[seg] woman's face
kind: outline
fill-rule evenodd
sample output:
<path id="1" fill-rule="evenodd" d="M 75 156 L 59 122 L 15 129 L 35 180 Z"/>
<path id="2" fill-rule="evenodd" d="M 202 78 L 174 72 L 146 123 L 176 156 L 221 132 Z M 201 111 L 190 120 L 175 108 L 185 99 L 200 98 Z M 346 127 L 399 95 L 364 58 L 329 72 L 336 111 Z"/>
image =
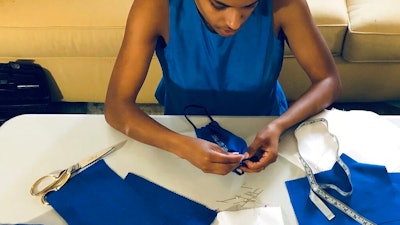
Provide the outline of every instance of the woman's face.
<path id="1" fill-rule="evenodd" d="M 195 0 L 198 9 L 209 29 L 218 34 L 225 37 L 231 36 L 235 34 L 249 17 L 257 5 L 259 0 Z"/>

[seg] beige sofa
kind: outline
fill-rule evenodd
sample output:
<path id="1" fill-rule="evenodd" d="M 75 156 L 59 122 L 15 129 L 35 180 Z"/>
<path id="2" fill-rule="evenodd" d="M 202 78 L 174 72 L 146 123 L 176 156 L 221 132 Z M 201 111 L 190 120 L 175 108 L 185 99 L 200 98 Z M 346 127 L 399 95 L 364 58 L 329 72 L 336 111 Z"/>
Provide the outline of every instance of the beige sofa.
<path id="1" fill-rule="evenodd" d="M 43 66 L 50 74 L 55 83 L 52 87 L 55 96 L 54 101 L 81 102 L 104 102 L 109 77 L 122 40 L 126 18 L 133 0 L 37 0 L 33 1 L 21 0 L 0 0 L 0 62 L 6 62 L 18 59 L 31 59 Z M 343 93 L 338 101 L 383 101 L 400 99 L 400 17 L 398 13 L 400 6 L 400 0 L 346 0 L 307 0 L 315 20 L 330 48 L 341 74 L 344 88 Z M 295 100 L 308 87 L 308 79 L 287 47 L 280 80 L 289 100 Z M 138 99 L 141 103 L 155 103 L 154 91 L 161 76 L 161 71 L 156 57 L 154 57 L 146 81 Z M 61 95 L 56 95 L 58 90 Z"/>

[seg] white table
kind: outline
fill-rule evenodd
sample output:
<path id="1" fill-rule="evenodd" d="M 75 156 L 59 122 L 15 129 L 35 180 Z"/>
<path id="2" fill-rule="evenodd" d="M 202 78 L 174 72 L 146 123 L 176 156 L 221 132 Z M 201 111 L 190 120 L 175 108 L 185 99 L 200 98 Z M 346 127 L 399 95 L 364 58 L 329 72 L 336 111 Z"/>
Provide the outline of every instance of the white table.
<path id="1" fill-rule="evenodd" d="M 117 172 L 121 177 L 125 177 L 128 172 L 132 172 L 164 187 L 206 205 L 211 208 L 222 210 L 264 206 L 265 205 L 281 207 L 285 224 L 293 224 L 297 223 L 287 192 L 284 181 L 304 176 L 303 170 L 285 157 L 296 151 L 296 144 L 290 132 L 285 137 L 280 146 L 280 155 L 277 161 L 261 173 L 239 176 L 233 173 L 223 176 L 203 173 L 186 161 L 181 159 L 174 155 L 128 138 L 111 127 L 105 121 L 103 115 L 23 115 L 7 121 L 0 129 L 0 223 L 15 223 L 34 222 L 52 224 L 66 224 L 50 206 L 42 205 L 38 198 L 30 196 L 29 189 L 36 179 L 56 169 L 63 169 L 84 158 L 123 140 L 128 139 L 127 144 L 121 149 L 108 156 L 105 160 L 109 166 Z M 222 126 L 242 137 L 248 142 L 252 141 L 258 129 L 273 119 L 272 117 L 214 117 Z M 193 127 L 181 116 L 152 116 L 158 121 L 171 129 L 184 134 L 194 136 Z M 196 124 L 206 124 L 209 120 L 204 117 L 191 117 Z M 256 196 L 247 203 L 241 200 L 249 191 Z M 400 116 L 386 117 L 400 126 Z M 225 201 L 232 198 L 235 200 Z"/>

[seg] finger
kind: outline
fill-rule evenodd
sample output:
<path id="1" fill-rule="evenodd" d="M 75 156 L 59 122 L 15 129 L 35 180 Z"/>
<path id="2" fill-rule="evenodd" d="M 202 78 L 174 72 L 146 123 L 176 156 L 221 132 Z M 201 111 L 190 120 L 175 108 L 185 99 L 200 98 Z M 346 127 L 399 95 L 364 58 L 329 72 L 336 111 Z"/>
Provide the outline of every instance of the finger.
<path id="1" fill-rule="evenodd" d="M 244 159 L 244 155 L 236 153 L 225 153 L 215 152 L 211 154 L 210 158 L 210 162 L 213 163 L 226 164 L 230 164 L 238 166 L 240 162 Z"/>
<path id="2" fill-rule="evenodd" d="M 244 171 L 242 172 L 259 172 L 265 169 L 267 165 L 263 164 L 265 163 L 258 162 L 254 163 L 256 162 L 249 162 L 245 164 L 247 165 L 240 168 Z"/>
<path id="3" fill-rule="evenodd" d="M 203 172 L 216 174 L 225 175 L 231 172 L 240 165 L 240 160 L 238 161 L 233 163 L 227 162 L 219 163 L 221 162 L 210 162 L 207 166 L 202 168 Z"/>
<path id="4" fill-rule="evenodd" d="M 258 139 L 256 138 L 249 146 L 246 152 L 247 154 L 248 152 L 248 156 L 247 157 L 249 158 L 255 155 L 257 152 L 262 146 L 262 142 Z"/>
<path id="5" fill-rule="evenodd" d="M 246 166 L 240 168 L 245 172 L 259 172 L 265 169 L 267 166 L 276 161 L 276 156 L 275 158 L 274 154 L 270 154 L 267 152 L 263 152 L 262 156 L 260 157 L 258 161 L 249 161 L 251 160 L 245 161 Z"/>
<path id="6" fill-rule="evenodd" d="M 244 173 L 257 173 L 262 171 L 266 168 L 256 169 L 250 169 L 247 167 L 241 167 L 240 170 Z"/>
<path id="7" fill-rule="evenodd" d="M 246 165 L 244 166 L 240 167 L 240 171 L 241 170 L 246 173 L 254 173 L 259 172 L 265 169 L 267 167 L 263 165 L 262 166 Z"/>
<path id="8" fill-rule="evenodd" d="M 237 153 L 219 154 L 220 153 L 216 152 L 211 160 L 210 169 L 213 170 L 213 173 L 225 175 L 231 172 L 240 165 L 245 156 Z"/>
<path id="9" fill-rule="evenodd" d="M 209 157 L 209 161 L 212 163 L 232 164 L 238 164 L 244 159 L 244 155 L 234 152 L 228 152 L 224 150 L 217 145 L 211 145 L 210 148 L 211 149 Z"/>

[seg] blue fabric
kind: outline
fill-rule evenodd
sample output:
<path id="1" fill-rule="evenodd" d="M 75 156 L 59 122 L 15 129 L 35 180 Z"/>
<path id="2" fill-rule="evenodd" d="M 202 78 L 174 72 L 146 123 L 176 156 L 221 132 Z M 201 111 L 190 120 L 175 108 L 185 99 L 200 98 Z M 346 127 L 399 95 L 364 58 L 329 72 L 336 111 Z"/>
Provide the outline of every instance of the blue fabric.
<path id="1" fill-rule="evenodd" d="M 122 179 L 109 168 L 105 162 L 101 160 L 72 178 L 58 191 L 48 193 L 46 200 L 64 219 L 70 225 L 108 225 L 112 224 L 129 225 L 139 224 L 156 225 L 166 224 L 166 218 L 158 215 L 149 201 L 138 194 Z"/>
<path id="2" fill-rule="evenodd" d="M 344 154 L 340 157 L 348 166 L 351 172 L 351 179 L 353 186 L 353 191 L 352 195 L 348 197 L 344 197 L 332 190 L 326 191 L 352 208 L 357 212 L 366 218 L 378 224 L 392 225 L 396 225 L 400 224 L 400 215 L 398 211 L 400 208 L 400 175 L 397 173 L 389 174 L 383 166 L 365 164 L 357 162 Z M 328 203 L 326 204 L 336 216 L 329 222 L 311 201 L 308 196 L 310 191 L 310 187 L 306 177 L 298 179 L 286 182 L 286 186 L 288 190 L 291 202 L 297 218 L 300 225 L 312 225 L 316 224 L 321 225 L 327 224 L 356 225 L 358 223 L 333 206 Z M 347 183 L 347 177 L 345 177 L 340 166 L 336 163 L 331 170 L 322 172 L 315 175 L 316 179 L 319 183 L 332 183 L 337 185 L 346 189 Z"/>
<path id="3" fill-rule="evenodd" d="M 280 115 L 288 108 L 286 98 L 281 87 L 277 81 L 282 66 L 284 39 L 282 34 L 275 36 L 272 18 L 272 0 L 261 0 L 250 17 L 236 34 L 230 37 L 223 37 L 209 30 L 198 11 L 194 1 L 190 0 L 170 0 L 170 27 L 168 44 L 161 38 L 157 42 L 156 50 L 163 72 L 163 77 L 156 92 L 156 97 L 160 104 L 164 105 L 165 114 L 175 114 L 182 115 L 186 105 L 194 104 L 205 106 L 212 115 Z"/>
<path id="4" fill-rule="evenodd" d="M 397 190 L 396 191 L 400 193 L 400 173 L 389 173 L 389 176 L 392 182 L 393 187 Z"/>
<path id="5" fill-rule="evenodd" d="M 197 137 L 211 142 L 215 143 L 225 150 L 229 152 L 237 152 L 241 154 L 244 154 L 247 150 L 247 143 L 240 137 L 223 128 L 215 121 L 211 121 L 210 123 L 203 127 L 199 128 L 195 128 L 195 132 Z"/>
<path id="6" fill-rule="evenodd" d="M 175 225 L 208 225 L 213 222 L 218 212 L 209 209 L 203 205 L 202 205 L 166 189 L 148 181 L 134 174 L 129 173 L 125 179 L 126 182 L 141 196 L 153 205 L 163 216 L 168 218 L 168 224 Z"/>
<path id="7" fill-rule="evenodd" d="M 208 112 L 207 108 L 197 105 L 187 105 L 184 111 L 185 117 L 188 121 L 193 127 L 196 133 L 196 137 L 216 144 L 224 150 L 228 152 L 235 152 L 240 154 L 244 154 L 248 148 L 246 141 L 242 138 L 223 128 L 216 122 Z M 200 115 L 203 113 L 208 116 L 211 122 L 205 126 L 199 128 L 188 118 L 189 111 L 196 115 Z M 245 173 L 238 168 L 246 165 L 243 160 L 239 166 L 232 171 L 241 176 Z M 254 156 L 251 158 L 245 160 L 254 160 L 258 161 L 258 156 Z"/>
<path id="8" fill-rule="evenodd" d="M 83 171 L 71 179 L 58 191 L 48 193 L 46 200 L 50 203 L 53 208 L 60 214 L 69 225 L 108 225 L 112 224 L 125 225 L 168 225 L 191 224 L 195 225 L 206 224 L 210 221 L 214 220 L 216 213 L 209 209 L 194 202 L 186 202 L 185 206 L 182 201 L 172 201 L 179 196 L 160 187 L 156 188 L 151 182 L 142 179 L 140 183 L 136 182 L 137 178 L 132 184 L 132 175 L 129 175 L 126 181 L 121 178 L 102 160 Z M 193 219 L 193 223 L 184 223 L 178 218 L 186 218 L 194 216 L 197 220 Z M 187 211 L 181 211 L 186 215 L 177 215 L 178 210 L 173 208 L 187 207 Z M 203 214 L 190 215 L 192 208 L 194 212 L 202 212 Z M 205 220 L 207 223 L 199 223 Z"/>

